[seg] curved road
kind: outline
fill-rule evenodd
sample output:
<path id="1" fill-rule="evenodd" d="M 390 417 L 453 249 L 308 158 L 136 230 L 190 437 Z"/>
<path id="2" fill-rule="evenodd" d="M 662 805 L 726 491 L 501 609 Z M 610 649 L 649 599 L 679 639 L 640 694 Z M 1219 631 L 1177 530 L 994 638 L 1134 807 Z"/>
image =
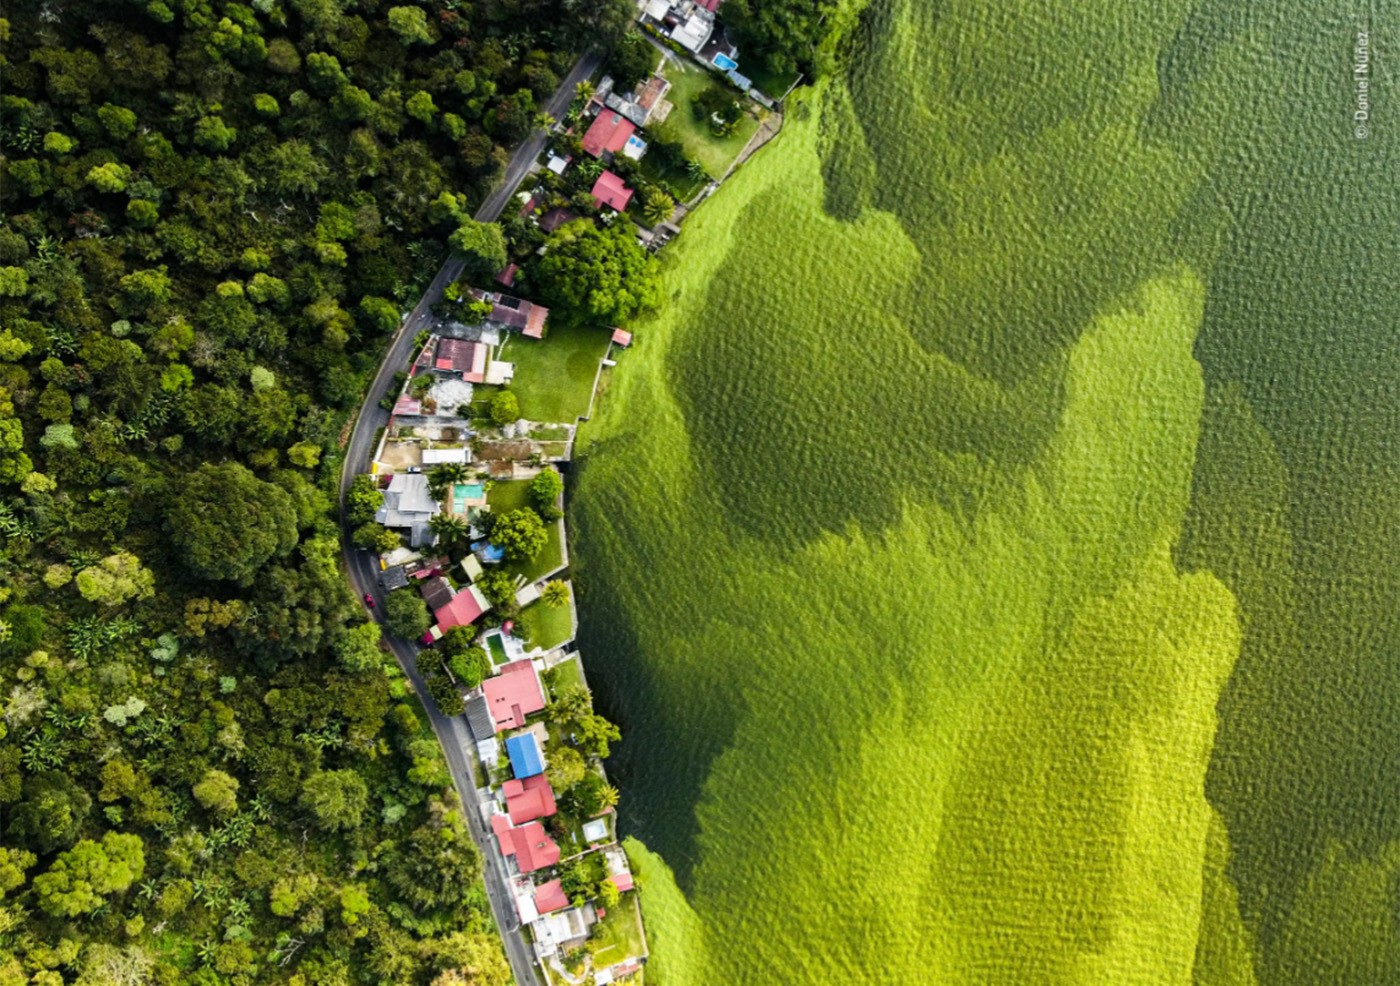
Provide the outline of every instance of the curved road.
<path id="1" fill-rule="evenodd" d="M 422 703 L 441 746 L 471 832 L 481 852 L 487 893 L 518 986 L 540 986 L 531 948 L 522 935 L 507 884 L 507 876 L 493 836 L 482 820 L 480 806 L 484 802 L 475 785 L 473 742 L 462 716 L 444 717 L 430 699 L 415 663 L 417 644 L 385 634 L 397 660 Z M 431 322 L 431 306 L 441 300 L 443 289 L 461 275 L 464 264 L 449 257 L 395 335 L 361 405 L 356 422 L 345 451 L 340 486 L 342 552 L 347 576 L 357 596 L 371 595 L 376 601 L 377 612 L 382 612 L 385 597 L 378 580 L 379 567 L 373 554 L 353 548 L 343 505 L 354 476 L 367 470 L 378 430 L 388 425 L 389 415 L 378 404 L 387 394 L 396 371 L 408 365 L 417 333 Z M 512 155 L 500 183 L 484 201 L 474 217 L 483 223 L 497 220 L 544 147 L 547 133 L 537 129 Z M 600 68 L 602 55 L 591 52 L 580 58 L 546 105 L 545 112 L 556 118 L 563 116 L 573 97 L 575 86 Z"/>

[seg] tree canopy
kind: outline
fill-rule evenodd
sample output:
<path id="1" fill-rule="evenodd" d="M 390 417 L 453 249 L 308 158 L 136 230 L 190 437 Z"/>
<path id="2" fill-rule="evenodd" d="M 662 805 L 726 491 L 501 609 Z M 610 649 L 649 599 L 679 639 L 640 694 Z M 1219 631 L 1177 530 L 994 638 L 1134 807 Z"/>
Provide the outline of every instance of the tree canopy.
<path id="1" fill-rule="evenodd" d="M 599 226 L 587 221 L 574 221 L 560 227 L 546 239 L 544 254 L 528 270 L 528 278 L 544 302 L 578 314 L 585 319 L 607 324 L 622 323 L 656 308 L 661 299 L 659 262 L 640 246 L 629 222 L 618 222 L 611 226 Z"/>
<path id="2" fill-rule="evenodd" d="M 241 585 L 250 585 L 259 569 L 271 559 L 285 555 L 298 541 L 295 508 L 290 496 L 282 487 L 260 480 L 241 463 L 205 464 L 192 473 L 181 485 L 169 509 L 167 528 L 173 542 L 180 548 L 184 562 L 197 574 L 208 579 L 233 581 Z"/>

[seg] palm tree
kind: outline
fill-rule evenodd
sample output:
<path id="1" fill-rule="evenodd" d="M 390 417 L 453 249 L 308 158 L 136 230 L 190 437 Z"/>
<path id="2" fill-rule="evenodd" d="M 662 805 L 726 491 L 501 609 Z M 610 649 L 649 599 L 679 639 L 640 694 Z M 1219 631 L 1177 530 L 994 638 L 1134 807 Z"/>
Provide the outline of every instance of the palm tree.
<path id="1" fill-rule="evenodd" d="M 559 608 L 567 605 L 570 597 L 570 590 L 568 585 L 560 580 L 555 580 L 546 584 L 541 593 L 541 600 L 544 605 L 553 608 Z"/>
<path id="2" fill-rule="evenodd" d="M 432 516 L 428 522 L 429 529 L 435 534 L 445 547 L 455 547 L 468 542 L 470 535 L 470 526 L 468 520 L 460 515 L 444 513 L 439 513 Z"/>
<path id="3" fill-rule="evenodd" d="M 596 93 L 595 87 L 591 80 L 585 79 L 576 85 L 575 90 L 576 97 L 585 104 L 592 100 Z"/>
<path id="4" fill-rule="evenodd" d="M 671 196 L 661 189 L 656 187 L 652 187 L 647 189 L 643 202 L 643 218 L 653 226 L 669 219 L 675 207 L 675 203 Z"/>
<path id="5" fill-rule="evenodd" d="M 619 792 L 614 786 L 604 784 L 598 793 L 598 801 L 602 810 L 614 808 L 618 803 L 619 799 Z"/>
<path id="6" fill-rule="evenodd" d="M 451 486 L 467 481 L 468 473 L 465 465 L 460 463 L 444 463 L 434 467 L 428 474 L 428 482 L 429 490 L 435 499 L 442 500 Z"/>

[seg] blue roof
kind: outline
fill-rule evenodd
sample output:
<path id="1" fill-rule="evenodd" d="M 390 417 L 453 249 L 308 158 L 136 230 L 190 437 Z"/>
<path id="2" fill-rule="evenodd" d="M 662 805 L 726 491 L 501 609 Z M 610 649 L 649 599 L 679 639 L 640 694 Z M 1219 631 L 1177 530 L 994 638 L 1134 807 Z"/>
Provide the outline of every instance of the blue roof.
<path id="1" fill-rule="evenodd" d="M 502 547 L 484 542 L 478 542 L 472 545 L 474 551 L 483 563 L 497 563 L 503 560 L 504 553 Z"/>
<path id="2" fill-rule="evenodd" d="M 515 777 L 521 779 L 544 773 L 544 764 L 543 755 L 536 737 L 532 732 L 507 738 L 506 747 Z"/>

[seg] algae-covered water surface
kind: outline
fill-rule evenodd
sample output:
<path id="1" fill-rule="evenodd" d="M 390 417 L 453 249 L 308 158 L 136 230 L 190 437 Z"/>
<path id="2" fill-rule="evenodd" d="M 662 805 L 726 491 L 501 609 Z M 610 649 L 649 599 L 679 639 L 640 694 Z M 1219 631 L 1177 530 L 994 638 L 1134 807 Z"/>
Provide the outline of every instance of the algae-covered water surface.
<path id="1" fill-rule="evenodd" d="M 571 509 L 589 676 L 625 732 L 613 765 L 638 860 L 652 953 L 647 979 L 668 986 L 722 983 L 1400 983 L 1400 574 L 1400 116 L 1391 121 L 1387 47 L 1400 32 L 1400 12 L 1387 6 L 1214 0 L 1141 4 L 871 0 L 843 32 L 839 72 L 789 100 L 782 134 L 692 217 L 667 256 L 667 308 L 639 332 L 590 426 Z"/>

